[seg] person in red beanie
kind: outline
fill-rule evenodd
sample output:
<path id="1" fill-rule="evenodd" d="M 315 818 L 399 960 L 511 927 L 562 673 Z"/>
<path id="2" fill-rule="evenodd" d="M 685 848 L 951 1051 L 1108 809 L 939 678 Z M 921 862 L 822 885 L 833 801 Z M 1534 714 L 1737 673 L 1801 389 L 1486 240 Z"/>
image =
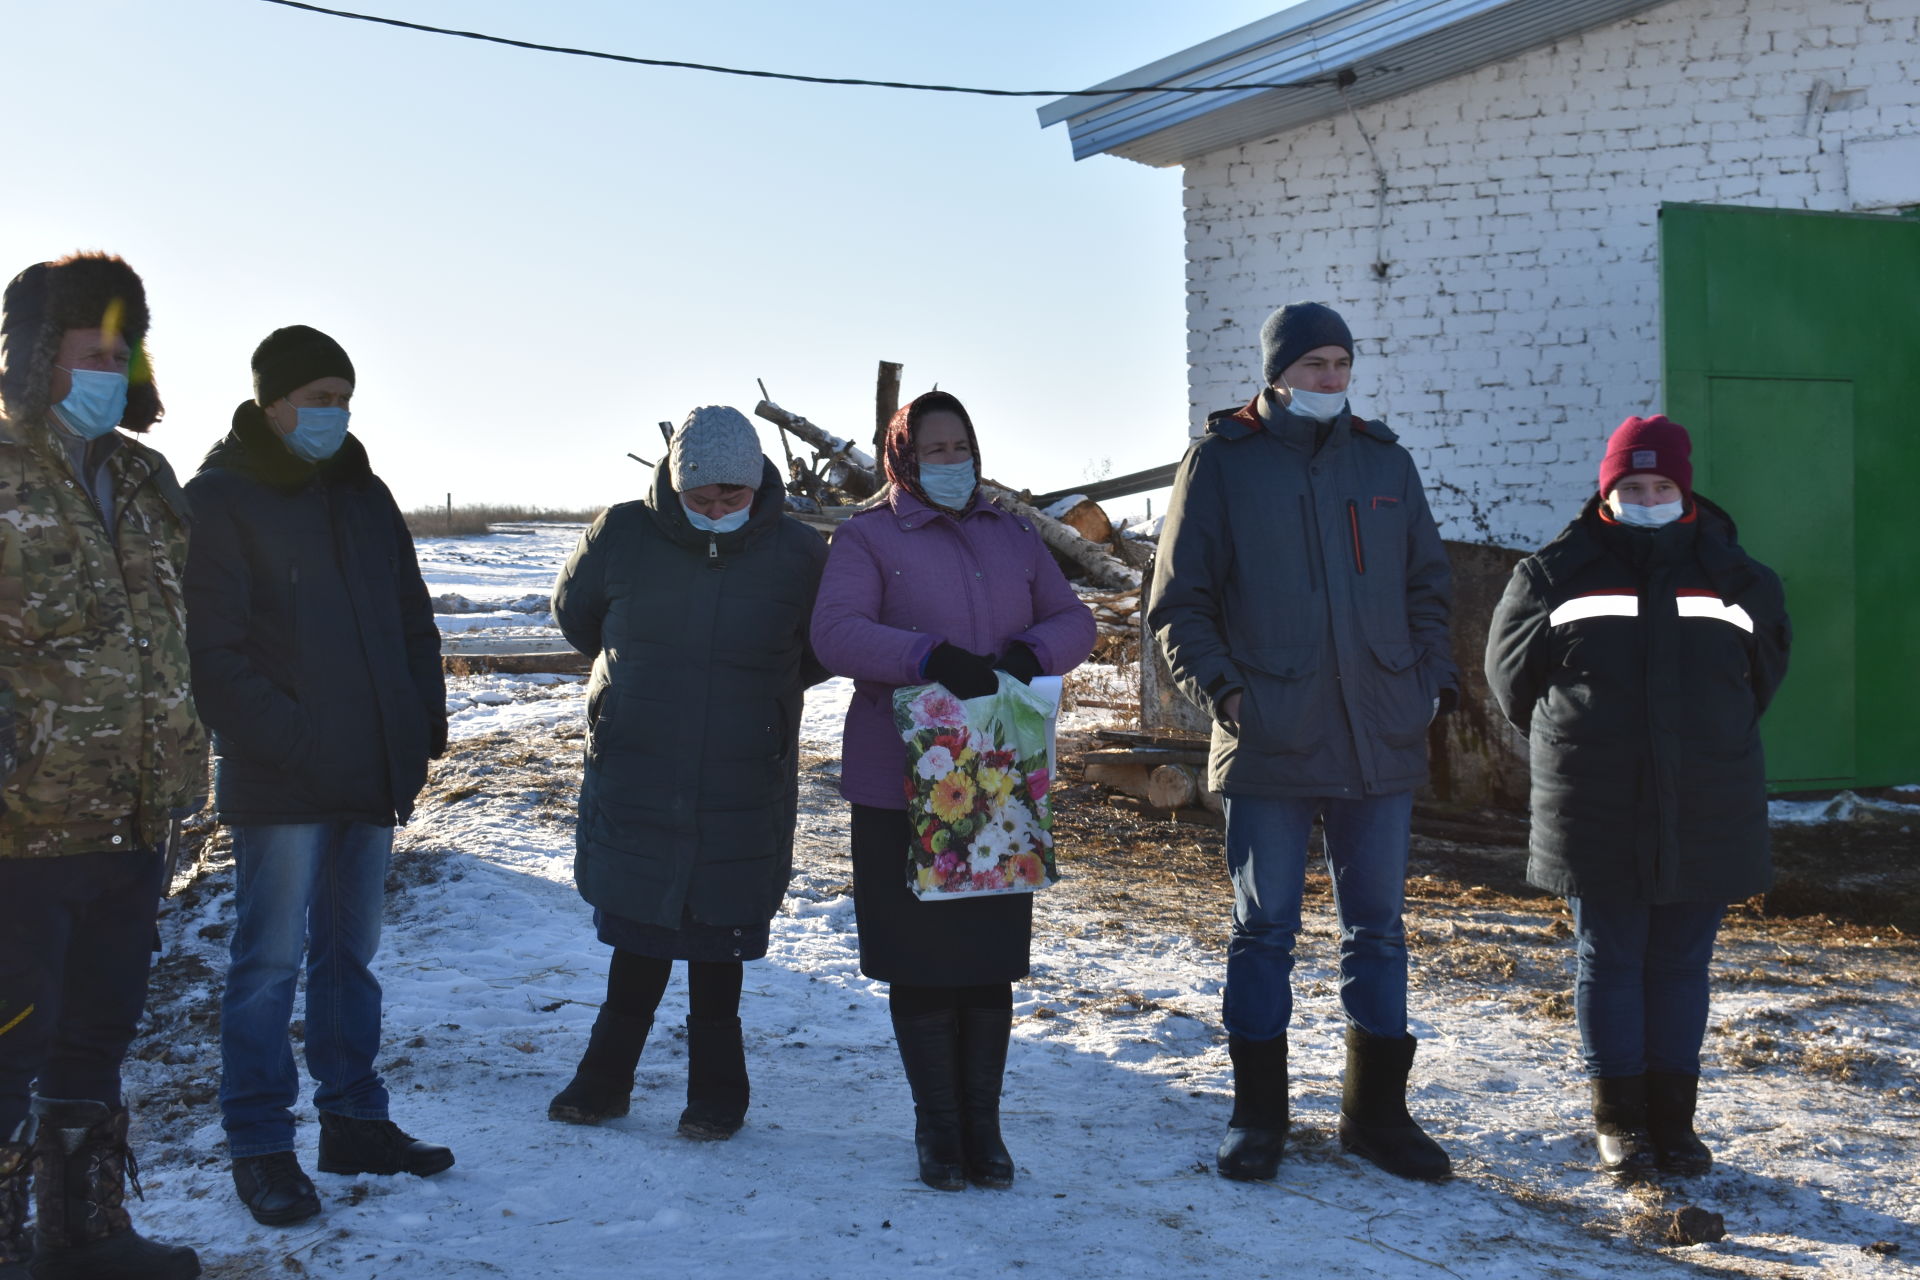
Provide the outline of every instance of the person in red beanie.
<path id="1" fill-rule="evenodd" d="M 1705 1173 L 1713 1158 L 1692 1127 L 1709 999 L 1708 966 L 1725 905 L 1767 890 L 1772 882 L 1764 762 L 1758 723 L 1787 670 L 1790 629 L 1779 577 L 1740 548 L 1732 517 L 1693 490 L 1689 434 L 1664 416 L 1628 418 L 1612 435 L 1599 466 L 1599 490 L 1555 540 L 1517 565 L 1490 626 L 1485 672 L 1504 714 L 1529 739 L 1532 782 L 1529 882 L 1569 899 L 1578 954 L 1575 1007 L 1592 1097 L 1600 1168 L 1621 1178 Z"/>

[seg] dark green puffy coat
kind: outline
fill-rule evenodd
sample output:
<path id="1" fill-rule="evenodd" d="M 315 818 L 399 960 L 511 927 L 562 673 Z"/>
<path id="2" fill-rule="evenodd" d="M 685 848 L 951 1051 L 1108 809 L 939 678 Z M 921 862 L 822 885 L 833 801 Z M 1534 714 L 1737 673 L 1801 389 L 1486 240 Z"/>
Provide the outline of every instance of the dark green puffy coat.
<path id="1" fill-rule="evenodd" d="M 803 690 L 826 676 L 807 648 L 811 613 L 827 551 L 821 536 L 785 514 L 779 475 L 769 462 L 748 524 L 720 536 L 695 530 L 686 518 L 663 461 L 648 499 L 613 506 L 588 529 L 561 574 L 553 593 L 554 619 L 574 647 L 595 659 L 588 690 L 588 742 L 576 833 L 576 881 L 582 897 L 602 911 L 654 926 L 761 924 L 777 912 L 790 877 L 797 804 L 798 735 Z"/>

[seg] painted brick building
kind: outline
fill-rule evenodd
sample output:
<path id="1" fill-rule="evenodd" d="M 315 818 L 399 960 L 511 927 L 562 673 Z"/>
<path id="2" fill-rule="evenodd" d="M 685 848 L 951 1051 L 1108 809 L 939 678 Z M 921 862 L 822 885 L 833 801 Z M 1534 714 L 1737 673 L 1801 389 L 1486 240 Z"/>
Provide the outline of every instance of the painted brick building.
<path id="1" fill-rule="evenodd" d="M 1112 81 L 1110 85 L 1284 83 L 1296 87 L 1205 95 L 1085 93 L 1042 109 L 1043 123 L 1068 122 L 1078 157 L 1105 153 L 1184 169 L 1191 430 L 1212 410 L 1243 402 L 1257 385 L 1257 327 L 1273 305 L 1296 299 L 1326 300 L 1345 312 L 1361 344 L 1354 399 L 1362 412 L 1387 417 L 1420 463 L 1446 536 L 1459 540 L 1531 548 L 1551 534 L 1592 486 L 1599 443 L 1624 416 L 1664 408 L 1658 222 L 1663 201 L 1894 214 L 1920 203 L 1920 0 L 1312 0 Z"/>

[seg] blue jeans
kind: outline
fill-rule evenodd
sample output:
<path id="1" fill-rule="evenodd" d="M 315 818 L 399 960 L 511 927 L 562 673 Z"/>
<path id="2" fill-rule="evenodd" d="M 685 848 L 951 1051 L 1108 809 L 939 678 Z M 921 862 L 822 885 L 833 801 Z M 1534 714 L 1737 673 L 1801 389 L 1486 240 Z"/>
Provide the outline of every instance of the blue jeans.
<path id="1" fill-rule="evenodd" d="M 1251 1040 L 1270 1040 L 1287 1032 L 1292 1010 L 1291 976 L 1295 941 L 1301 922 L 1308 838 L 1315 814 L 1324 815 L 1326 853 L 1340 933 L 1341 1000 L 1349 1021 L 1371 1035 L 1392 1038 L 1405 1036 L 1408 963 L 1402 915 L 1413 796 L 1408 792 L 1358 799 L 1226 797 L 1226 856 L 1235 896 L 1222 1017 L 1229 1032 Z"/>
<path id="2" fill-rule="evenodd" d="M 1658 905 L 1568 897 L 1574 920 L 1578 961 L 1575 1006 L 1587 1073 L 1592 1078 L 1633 1077 L 1649 1071 L 1696 1076 L 1709 1008 L 1709 964 L 1725 906 L 1717 902 Z"/>
<path id="3" fill-rule="evenodd" d="M 304 1042 L 307 1067 L 318 1085 L 313 1102 L 321 1110 L 363 1119 L 387 1118 L 388 1094 L 374 1064 L 381 1036 L 381 989 L 369 967 L 379 942 L 393 829 L 359 822 L 232 827 L 237 873 L 237 918 L 230 942 L 230 966 L 222 1004 L 222 1078 L 220 1099 L 231 1158 L 293 1150 L 292 1107 L 299 1097 L 300 1083 L 289 1040 L 289 1025 L 304 950 L 307 976 Z"/>

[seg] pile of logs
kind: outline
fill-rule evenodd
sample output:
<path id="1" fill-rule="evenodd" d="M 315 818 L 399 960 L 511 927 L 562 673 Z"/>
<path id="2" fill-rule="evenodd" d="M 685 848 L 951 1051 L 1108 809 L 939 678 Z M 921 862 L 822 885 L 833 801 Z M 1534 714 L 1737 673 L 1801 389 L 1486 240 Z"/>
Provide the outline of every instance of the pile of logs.
<path id="1" fill-rule="evenodd" d="M 836 500 L 856 503 L 877 493 L 882 483 L 878 467 L 871 455 L 798 414 L 765 399 L 756 404 L 755 414 L 779 427 L 783 433 L 805 443 L 816 452 L 812 467 L 788 454 L 791 493 L 816 505 L 820 514 L 809 523 L 830 525 L 841 512 L 851 513 L 856 507 L 828 505 Z M 1119 545 L 1132 541 L 1111 533 L 1108 541 L 1090 541 L 1073 527 L 1037 510 L 1018 492 L 983 478 L 982 490 L 1009 511 L 1031 523 L 1065 569 L 1096 586 L 1137 593 L 1142 584 L 1141 568 L 1149 551 Z"/>
<path id="2" fill-rule="evenodd" d="M 1111 745 L 1086 752 L 1081 757 L 1087 780 L 1146 802 L 1152 808 L 1174 812 L 1177 816 L 1207 823 L 1217 822 L 1224 811 L 1220 796 L 1206 788 L 1207 742 L 1108 730 L 1098 734 Z"/>

